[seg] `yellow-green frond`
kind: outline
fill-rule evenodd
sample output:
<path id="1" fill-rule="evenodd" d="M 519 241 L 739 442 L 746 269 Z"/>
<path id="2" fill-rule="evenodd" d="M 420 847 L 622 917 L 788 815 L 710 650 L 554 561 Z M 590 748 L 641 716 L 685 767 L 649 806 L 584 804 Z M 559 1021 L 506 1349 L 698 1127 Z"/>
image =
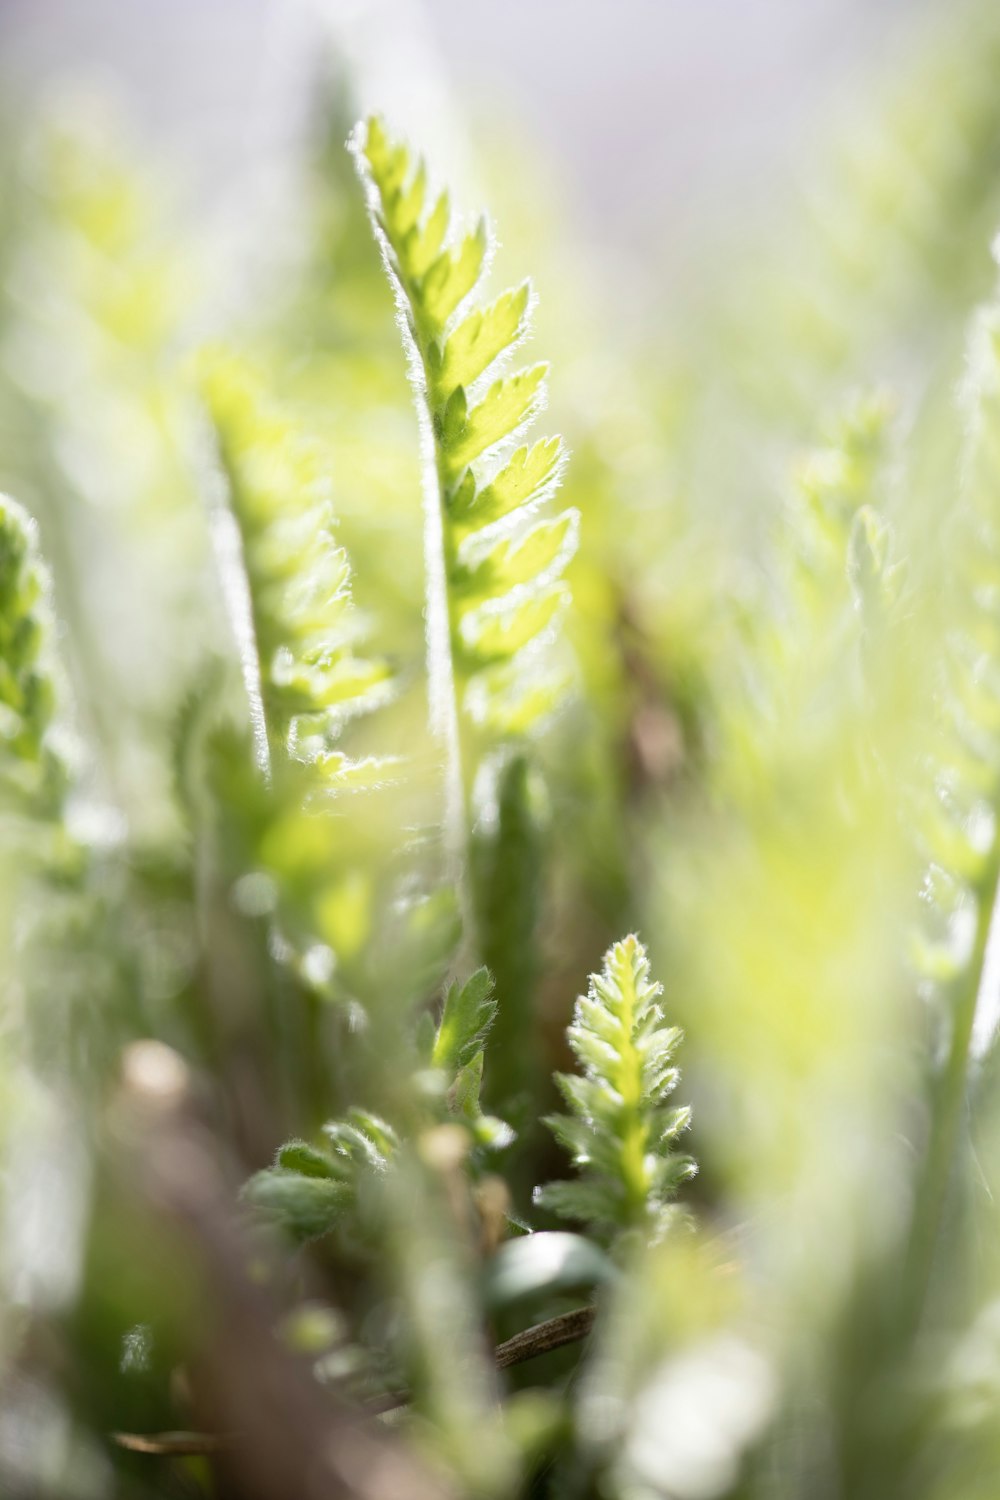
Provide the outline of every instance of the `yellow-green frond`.
<path id="1" fill-rule="evenodd" d="M 231 357 L 214 353 L 203 360 L 202 390 L 212 421 L 230 505 L 239 530 L 260 680 L 259 687 L 269 743 L 303 758 L 325 765 L 339 730 L 347 720 L 384 702 L 392 687 L 388 664 L 358 652 L 358 622 L 350 599 L 350 568 L 346 553 L 334 542 L 331 483 L 328 456 L 270 402 L 247 367 Z"/>
<path id="2" fill-rule="evenodd" d="M 463 232 L 452 217 L 447 196 L 428 198 L 426 168 L 405 146 L 391 139 L 381 121 L 373 118 L 355 132 L 353 148 L 396 297 L 425 429 L 425 504 L 432 515 L 428 536 L 428 577 L 442 572 L 446 600 L 436 602 L 440 620 L 437 645 L 450 641 L 448 661 L 431 660 L 431 674 L 450 678 L 448 687 L 480 728 L 498 738 L 528 732 L 558 698 L 533 646 L 555 622 L 568 596 L 560 579 L 576 548 L 576 512 L 530 526 L 528 517 L 557 489 L 565 455 L 558 437 L 510 450 L 544 405 L 548 366 L 541 362 L 511 373 L 502 367 L 528 333 L 533 296 L 529 283 L 487 298 L 483 284 L 492 246 L 485 219 Z M 509 679 L 491 714 L 493 667 L 516 664 L 521 677 L 520 711 L 512 715 Z M 433 609 L 429 610 L 429 635 L 434 638 Z"/>

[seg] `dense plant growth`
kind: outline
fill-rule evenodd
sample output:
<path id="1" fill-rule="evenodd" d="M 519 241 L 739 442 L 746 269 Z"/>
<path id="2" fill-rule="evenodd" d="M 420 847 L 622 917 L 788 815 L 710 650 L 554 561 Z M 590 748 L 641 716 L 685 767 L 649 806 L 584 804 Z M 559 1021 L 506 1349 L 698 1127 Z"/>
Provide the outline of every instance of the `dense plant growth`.
<path id="1" fill-rule="evenodd" d="M 70 1500 L 151 1496 L 683 1500 L 807 1497 L 993 1500 L 1000 1463 L 1000 1119 L 996 913 L 1000 865 L 1000 307 L 988 227 L 1000 221 L 1000 24 L 990 5 L 969 4 L 826 173 L 811 212 L 760 243 L 645 351 L 600 325 L 598 283 L 558 275 L 560 234 L 528 178 L 495 183 L 500 210 L 542 226 L 499 249 L 486 219 L 466 220 L 428 164 L 379 116 L 354 125 L 327 105 L 293 257 L 256 267 L 267 295 L 222 297 L 218 248 L 180 238 L 146 174 L 79 112 L 8 131 L 0 225 L 0 483 L 0 654 L 0 880 L 3 884 L 0 1493 Z M 489 290 L 528 247 L 538 283 Z M 520 354 L 537 319 L 552 367 Z M 562 437 L 536 434 L 546 398 Z"/>

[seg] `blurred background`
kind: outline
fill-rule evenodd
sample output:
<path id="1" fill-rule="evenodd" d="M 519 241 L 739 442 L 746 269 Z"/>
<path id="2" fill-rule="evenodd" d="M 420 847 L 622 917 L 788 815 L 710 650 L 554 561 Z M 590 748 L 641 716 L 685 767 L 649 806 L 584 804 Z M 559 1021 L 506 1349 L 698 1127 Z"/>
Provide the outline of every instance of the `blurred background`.
<path id="1" fill-rule="evenodd" d="M 5 91 L 11 100 L 30 100 L 66 74 L 99 80 L 118 91 L 138 129 L 177 160 L 205 197 L 253 183 L 281 165 L 303 128 L 310 81 L 330 41 L 354 65 L 366 106 L 391 102 L 393 111 L 420 138 L 441 131 L 442 89 L 468 120 L 498 109 L 542 153 L 589 241 L 629 255 L 659 277 L 691 258 L 722 227 L 736 237 L 793 161 L 803 161 L 820 125 L 828 131 L 832 113 L 848 118 L 876 76 L 900 54 L 926 19 L 953 9 L 932 0 L 721 0 L 695 5 L 682 0 L 541 0 L 515 0 L 503 7 L 452 0 L 199 0 L 138 4 L 125 0 L 5 0 L 0 16 Z"/>
<path id="2" fill-rule="evenodd" d="M 690 1191 L 710 1252 L 674 1241 L 629 1284 L 588 1380 L 556 1362 L 556 1443 L 589 1442 L 592 1412 L 616 1410 L 610 1495 L 994 1498 L 1000 1352 L 961 1367 L 960 1331 L 996 1322 L 996 1149 L 963 1155 L 937 1278 L 888 1331 L 876 1319 L 900 1278 L 954 992 L 984 1000 L 975 1046 L 987 1054 L 999 985 L 983 959 L 997 852 L 996 635 L 967 612 L 996 592 L 993 445 L 976 470 L 956 390 L 967 384 L 969 318 L 996 281 L 989 245 L 1000 221 L 1000 15 L 995 0 L 504 0 L 0 0 L 0 485 L 34 517 L 52 576 L 53 699 L 28 747 L 57 768 L 55 802 L 23 807 L 26 775 L 0 761 L 19 836 L 0 843 L 0 893 L 27 888 L 0 946 L 0 1334 L 12 1330 L 0 1422 L 0 1474 L 34 1478 L 44 1496 L 160 1495 L 138 1460 L 119 1489 L 112 1431 L 236 1421 L 274 1393 L 240 1383 L 260 1345 L 205 1341 L 230 1410 L 194 1402 L 174 1373 L 201 1336 L 198 1297 L 245 1285 L 228 1218 L 245 1177 L 355 1104 L 392 1114 L 413 1062 L 406 1023 L 435 1009 L 455 932 L 453 893 L 441 874 L 436 747 L 427 740 L 418 433 L 388 292 L 345 143 L 353 121 L 375 108 L 417 144 L 464 212 L 485 203 L 499 231 L 496 290 L 530 273 L 539 298 L 530 355 L 553 361 L 544 433 L 561 431 L 573 456 L 561 494 L 583 517 L 563 640 L 575 692 L 537 740 L 476 782 L 470 856 L 482 941 L 501 1004 L 486 1063 L 484 1104 L 520 1129 L 504 1169 L 516 1214 L 533 1215 L 531 1187 L 567 1167 L 544 1127 L 574 1001 L 612 940 L 639 929 L 685 1036 L 682 1064 L 700 1176 Z M 205 431 L 204 348 L 222 343 L 263 377 L 269 438 L 306 447 L 333 491 L 336 536 L 351 557 L 358 640 L 394 673 L 394 698 L 343 731 L 349 755 L 407 754 L 407 775 L 315 820 L 300 792 L 263 786 L 241 733 L 248 715 Z M 394 1389 L 398 1307 L 416 1294 L 423 1244 L 399 1199 L 389 1265 L 336 1239 L 271 1274 L 274 1300 L 290 1315 L 311 1295 L 340 1318 L 378 1395 Z M 197 1163 L 210 1167 L 212 1211 L 188 1241 L 188 1276 L 146 1215 L 144 1163 L 171 1175 L 148 1096 L 171 1095 L 178 1068 L 193 1088 Z M 693 1353 L 701 1415 L 727 1390 L 734 1423 L 694 1423 L 706 1448 L 683 1483 L 657 1468 L 677 1358 Z M 951 1433 L 979 1423 L 985 1487 L 951 1484 Z M 475 1430 L 447 1368 L 433 1421 L 450 1443 Z M 271 1311 L 219 1300 L 239 1333 L 269 1338 Z M 1000 1137 L 995 1089 L 982 1089 L 977 1129 L 988 1147 Z M 565 1310 L 567 1287 L 541 1279 L 532 1316 Z M 438 1377 L 449 1360 L 434 1316 L 424 1325 Z M 520 1302 L 489 1313 L 511 1335 L 528 1317 Z M 948 1188 L 948 1152 L 935 1159 L 934 1219 Z M 957 751 L 934 736 L 982 715 Z M 992 367 L 983 365 L 980 423 L 989 431 Z M 944 1342 L 922 1344 L 925 1301 Z M 940 1395 L 941 1346 L 959 1372 Z M 37 586 L 14 599 L 32 626 Z M 207 1493 L 180 1474 L 169 1496 Z"/>

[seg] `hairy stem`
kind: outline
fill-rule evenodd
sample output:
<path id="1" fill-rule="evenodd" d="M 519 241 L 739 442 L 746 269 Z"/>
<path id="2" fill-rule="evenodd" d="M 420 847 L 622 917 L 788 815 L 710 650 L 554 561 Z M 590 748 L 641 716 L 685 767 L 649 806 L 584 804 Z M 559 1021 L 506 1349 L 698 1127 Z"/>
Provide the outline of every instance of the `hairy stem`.
<path id="1" fill-rule="evenodd" d="M 456 878 L 463 872 L 467 855 L 468 835 L 466 808 L 466 781 L 458 707 L 456 674 L 452 642 L 451 604 L 448 577 L 450 562 L 447 549 L 446 506 L 446 484 L 429 393 L 431 376 L 427 361 L 426 342 L 415 329 L 413 337 L 423 379 L 412 381 L 420 417 L 426 592 L 426 621 L 431 729 L 441 742 L 445 756 L 444 817 L 445 848 Z M 471 918 L 471 901 L 463 916 Z M 460 893 L 464 888 L 464 879 L 457 879 Z"/>
<path id="2" fill-rule="evenodd" d="M 970 1051 L 989 938 L 996 918 L 1000 875 L 1000 837 L 996 837 L 989 864 L 975 888 L 978 912 L 972 956 L 953 994 L 951 1039 L 945 1063 L 937 1078 L 933 1096 L 928 1147 L 913 1212 L 907 1271 L 904 1281 L 905 1313 L 916 1319 L 926 1298 L 949 1186 L 965 1103 Z"/>

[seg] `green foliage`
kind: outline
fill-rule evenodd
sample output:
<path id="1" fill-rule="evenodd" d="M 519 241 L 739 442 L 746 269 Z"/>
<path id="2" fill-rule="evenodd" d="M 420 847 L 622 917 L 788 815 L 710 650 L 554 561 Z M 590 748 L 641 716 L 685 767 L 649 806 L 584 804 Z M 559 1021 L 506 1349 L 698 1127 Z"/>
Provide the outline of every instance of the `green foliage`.
<path id="1" fill-rule="evenodd" d="M 720 684 L 718 697 L 724 759 L 749 798 L 761 795 L 762 781 L 774 775 L 775 763 L 784 760 L 801 775 L 811 754 L 825 755 L 831 726 L 857 696 L 861 685 L 857 673 L 863 617 L 857 598 L 864 558 L 880 521 L 888 466 L 890 406 L 883 394 L 858 397 L 844 414 L 831 424 L 828 442 L 806 458 L 797 469 L 786 522 L 774 546 L 772 598 L 762 598 L 744 628 L 750 647 L 735 651 L 721 670 L 728 675 L 735 665 L 743 680 L 734 687 Z"/>
<path id="2" fill-rule="evenodd" d="M 545 399 L 545 366 L 515 362 L 535 308 L 529 284 L 489 294 L 490 231 L 461 223 L 418 155 L 372 118 L 343 150 L 348 79 L 325 120 L 291 254 L 255 225 L 203 258 L 111 137 L 76 116 L 16 141 L 0 205 L 0 436 L 4 485 L 24 500 L 49 548 L 53 587 L 21 506 L 0 501 L 0 1192 L 1 1492 L 80 1500 L 253 1488 L 266 1500 L 326 1489 L 354 1500 L 429 1499 L 763 1500 L 826 1493 L 858 1500 L 992 1500 L 997 1468 L 1000 1121 L 994 942 L 1000 851 L 1000 317 L 995 300 L 973 318 L 960 400 L 952 400 L 965 309 L 983 296 L 999 122 L 996 7 L 968 0 L 953 37 L 900 84 L 831 179 L 813 171 L 804 222 L 776 233 L 768 261 L 677 271 L 697 342 L 640 287 L 647 350 L 598 321 L 629 277 L 589 282 L 579 229 L 565 239 L 522 154 L 483 157 L 511 250 L 538 274 L 558 427 L 572 444 L 528 433 Z M 701 1176 L 687 1204 L 689 1109 L 674 1105 L 681 1026 Z M 387 269 L 410 366 L 410 393 L 384 296 Z M 636 929 L 653 934 L 670 1002 L 653 979 Z M 199 348 L 207 328 L 247 357 Z M 263 296 L 229 295 L 252 270 Z M 156 1452 L 199 1449 L 183 1470 Z M 546 509 L 565 477 L 572 506 Z"/>
<path id="3" fill-rule="evenodd" d="M 693 1159 L 670 1149 L 690 1122 L 690 1108 L 668 1108 L 665 1103 L 680 1077 L 672 1061 L 681 1033 L 663 1023 L 662 985 L 650 981 L 648 957 L 637 937 L 629 936 L 609 950 L 600 975 L 592 975 L 587 994 L 579 998 L 573 1024 L 566 1035 L 583 1072 L 582 1076 L 561 1074 L 556 1078 L 571 1113 L 551 1117 L 547 1123 L 581 1172 L 581 1181 L 551 1183 L 536 1190 L 536 1202 L 563 1217 L 584 1221 L 603 1238 L 633 1229 L 654 1240 L 663 1235 L 674 1212 L 672 1202 L 680 1185 L 696 1171 Z"/>
<path id="4" fill-rule="evenodd" d="M 927 745 L 926 779 L 934 788 L 915 810 L 916 833 L 930 872 L 927 893 L 931 907 L 937 907 L 938 926 L 961 905 L 963 888 L 976 906 L 979 926 L 989 921 L 994 875 L 996 834 L 976 827 L 976 807 L 998 805 L 996 748 L 997 680 L 1000 646 L 996 631 L 994 597 L 998 572 L 997 442 L 1000 435 L 1000 361 L 994 306 L 979 315 L 972 329 L 967 401 L 969 422 L 964 459 L 963 492 L 950 529 L 955 561 L 954 596 L 945 651 L 935 686 L 940 719 Z M 951 964 L 941 948 L 936 965 L 929 949 L 923 954 L 931 972 L 940 980 L 955 979 L 971 957 L 953 948 Z"/>
<path id="5" fill-rule="evenodd" d="M 996 296 L 972 322 L 965 403 L 967 418 L 960 493 L 951 531 L 955 560 L 948 636 L 935 684 L 937 716 L 920 768 L 924 776 L 911 800 L 915 839 L 924 868 L 921 922 L 912 947 L 916 970 L 938 1005 L 946 1061 L 934 1081 L 935 1099 L 928 1151 L 914 1211 L 909 1268 L 917 1293 L 930 1275 L 965 1100 L 972 1065 L 977 1014 L 987 981 L 987 953 L 1000 883 L 1000 646 L 996 622 L 996 592 L 1000 577 L 1000 508 L 997 503 L 998 449 L 1000 442 L 1000 332 Z"/>
<path id="6" fill-rule="evenodd" d="M 51 735 L 55 698 L 51 653 L 50 583 L 38 556 L 35 527 L 21 507 L 6 497 L 0 497 L 0 695 L 2 766 L 0 773 L 6 797 L 30 812 L 57 814 L 67 775 L 53 747 Z"/>
<path id="7" fill-rule="evenodd" d="M 500 1496 L 518 1486 L 520 1460 L 510 1415 L 498 1403 L 499 1381 L 482 1332 L 474 1246 L 457 1217 L 466 1208 L 461 1189 L 462 1143 L 449 1126 L 424 1131 L 401 1154 L 400 1169 L 386 1178 L 385 1274 L 403 1301 L 397 1340 L 398 1353 L 407 1388 L 413 1393 L 413 1428 L 424 1433 L 424 1443 L 467 1495 Z"/>
<path id="8" fill-rule="evenodd" d="M 302 1141 L 290 1141 L 278 1149 L 274 1166 L 256 1173 L 243 1188 L 244 1199 L 298 1242 L 327 1234 L 357 1212 L 358 1191 L 364 1174 L 385 1172 L 399 1145 L 395 1133 L 386 1122 L 362 1110 L 354 1108 L 344 1120 L 324 1126 L 325 1146 L 321 1149 Z"/>
<path id="9" fill-rule="evenodd" d="M 492 981 L 488 969 L 480 968 L 462 985 L 455 981 L 449 986 L 430 1056 L 431 1064 L 453 1078 L 482 1052 L 486 1036 L 496 1017 L 497 1003 L 492 996 Z"/>
<path id="10" fill-rule="evenodd" d="M 483 966 L 463 983 L 454 980 L 447 990 L 440 1020 L 430 1051 L 429 1063 L 443 1075 L 447 1085 L 447 1102 L 449 1113 L 466 1123 L 479 1145 L 496 1149 L 510 1145 L 514 1133 L 503 1121 L 483 1114 L 480 1102 L 485 1060 L 485 1043 L 496 1018 L 498 1003 L 493 994 L 493 980 L 488 970 Z"/>
<path id="11" fill-rule="evenodd" d="M 116 903 L 127 878 L 115 854 L 95 840 L 79 810 L 81 794 L 71 757 L 76 748 L 68 727 L 62 675 L 57 657 L 51 579 L 39 552 L 36 525 L 21 507 L 6 497 L 0 497 L 0 802 L 4 832 L 0 877 L 10 889 L 4 924 L 3 998 L 7 1014 L 19 1020 L 8 1040 L 16 1054 L 29 1057 L 36 1068 L 72 1090 L 101 1084 L 124 1038 L 130 1035 L 148 1000 L 148 989 L 129 929 Z M 151 959 L 159 944 L 150 942 Z"/>
<path id="12" fill-rule="evenodd" d="M 425 540 L 430 602 L 427 623 L 433 713 L 437 726 L 458 756 L 454 696 L 459 695 L 473 723 L 490 739 L 525 733 L 551 709 L 561 693 L 561 680 L 538 666 L 538 646 L 551 634 L 569 599 L 562 575 L 575 549 L 578 518 L 573 510 L 535 521 L 533 515 L 559 485 L 564 461 L 561 441 L 549 438 L 509 451 L 542 408 L 547 367 L 541 363 L 507 375 L 496 371 L 527 334 L 532 295 L 527 283 L 484 306 L 481 288 L 490 254 L 490 235 L 484 219 L 462 235 L 455 228 L 447 194 L 429 198 L 427 170 L 373 118 L 354 138 L 354 150 L 389 273 L 393 282 L 423 428 L 425 475 Z M 453 781 L 463 767 L 452 764 Z"/>
<path id="13" fill-rule="evenodd" d="M 524 1105 L 538 1094 L 537 980 L 540 967 L 538 939 L 545 882 L 545 822 L 540 775 L 525 755 L 513 755 L 496 772 L 495 822 L 482 818 L 472 843 L 472 865 L 478 929 L 483 957 L 495 979 L 498 1015 L 491 1034 L 490 1067 L 486 1085 L 489 1101 L 504 1115 L 514 1114 L 520 1135 L 530 1123 Z"/>
<path id="14" fill-rule="evenodd" d="M 267 1218 L 298 1240 L 319 1237 L 346 1223 L 357 1224 L 359 1180 L 364 1172 L 385 1173 L 397 1154 L 400 1138 L 391 1124 L 369 1112 L 353 1107 L 343 1121 L 331 1121 L 321 1127 L 326 1144 L 321 1149 L 299 1139 L 280 1146 L 273 1166 L 254 1175 L 244 1188 L 244 1197 Z M 416 1041 L 430 1073 L 413 1101 L 418 1116 L 429 1129 L 435 1119 L 461 1125 L 469 1143 L 493 1151 L 509 1145 L 514 1133 L 500 1120 L 483 1114 L 480 1104 L 485 1042 L 496 1012 L 489 972 L 481 967 L 464 984 L 454 981 L 448 986 L 436 1029 L 426 1013 Z"/>
<path id="15" fill-rule="evenodd" d="M 252 702 L 259 698 L 264 722 L 256 729 L 273 754 L 286 752 L 317 764 L 333 783 L 347 778 L 351 769 L 332 748 L 339 730 L 349 718 L 384 703 L 390 678 L 386 663 L 362 659 L 354 650 L 358 632 L 349 597 L 350 570 L 346 553 L 333 542 L 329 466 L 319 446 L 269 406 L 246 368 L 220 355 L 206 360 L 204 389 L 227 482 L 227 491 L 240 532 L 254 641 L 241 643 Z M 233 600 L 237 631 L 242 599 Z"/>
<path id="16" fill-rule="evenodd" d="M 106 100 L 61 100 L 17 131 L 5 186 L 6 248 L 0 259 L 0 327 L 6 348 L 18 351 L 0 374 L 0 486 L 23 502 L 42 529 L 65 633 L 61 651 L 73 681 L 76 726 L 93 744 L 98 799 L 113 806 L 145 840 L 159 840 L 173 830 L 168 797 L 167 725 L 204 646 L 207 539 L 188 451 L 189 392 L 183 372 L 201 311 L 202 270 L 190 238 L 172 222 L 172 205 L 156 173 L 130 156 L 127 128 Z M 145 669 L 155 655 L 158 671 Z"/>

